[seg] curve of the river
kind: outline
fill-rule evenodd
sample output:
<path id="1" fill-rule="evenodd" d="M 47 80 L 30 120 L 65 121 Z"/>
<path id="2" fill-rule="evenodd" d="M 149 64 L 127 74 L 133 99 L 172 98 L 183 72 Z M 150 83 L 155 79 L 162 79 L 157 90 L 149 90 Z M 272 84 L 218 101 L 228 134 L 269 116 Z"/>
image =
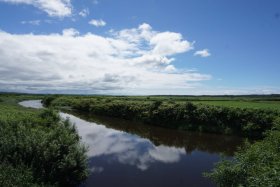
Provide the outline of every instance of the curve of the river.
<path id="1" fill-rule="evenodd" d="M 215 162 L 219 161 L 222 154 L 228 157 L 232 157 L 233 153 L 242 143 L 242 139 L 237 137 L 189 132 L 183 132 L 144 125 L 133 122 L 111 118 L 83 115 L 76 113 L 71 113 L 60 112 L 60 116 L 64 119 L 68 118 L 75 125 L 80 136 L 88 148 L 89 165 L 91 173 L 83 186 L 94 186 L 105 187 L 114 186 L 145 187 L 196 186 L 215 186 L 212 182 L 202 176 L 203 172 L 211 170 Z M 25 107 L 29 107 L 39 109 L 43 107 L 39 99 L 20 102 L 19 104 Z"/>

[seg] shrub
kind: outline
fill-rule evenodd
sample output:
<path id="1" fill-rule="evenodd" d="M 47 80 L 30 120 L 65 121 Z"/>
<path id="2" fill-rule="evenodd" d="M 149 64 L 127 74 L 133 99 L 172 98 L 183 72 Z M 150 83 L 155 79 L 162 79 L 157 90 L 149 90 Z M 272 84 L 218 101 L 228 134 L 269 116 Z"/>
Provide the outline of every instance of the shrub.
<path id="1" fill-rule="evenodd" d="M 2 163 L 0 165 L 0 186 L 6 187 L 19 186 L 33 186 L 35 187 L 44 186 L 43 184 L 39 184 L 34 178 L 31 170 L 25 166 L 21 165 L 15 166 L 10 165 L 12 164 Z"/>
<path id="2" fill-rule="evenodd" d="M 42 101 L 42 102 L 45 107 L 47 107 L 51 106 L 52 101 L 56 99 L 58 96 L 56 95 L 47 95 L 49 96 L 45 96 Z"/>
<path id="3" fill-rule="evenodd" d="M 249 144 L 243 149 L 236 153 L 234 160 L 228 161 L 223 161 L 218 163 L 214 169 L 209 173 L 204 174 L 211 179 L 219 186 L 279 186 L 280 182 L 280 153 L 279 149 L 280 145 L 280 130 L 273 130 L 268 132 L 267 133 L 267 137 L 263 140 L 253 144 Z"/>
<path id="4" fill-rule="evenodd" d="M 4 185 L 0 185 L 1 186 L 33 186 L 36 184 L 46 184 L 64 186 L 76 186 L 88 176 L 87 165 L 86 150 L 84 146 L 80 144 L 80 139 L 73 125 L 67 120 L 61 120 L 56 112 L 52 110 L 36 111 L 24 112 L 21 107 L 4 106 L 4 110 L 0 110 L 0 162 L 6 163 L 0 167 L 0 175 L 3 179 L 1 181 Z M 17 180 L 14 180 L 17 174 L 6 177 L 6 174 L 13 172 L 18 173 L 22 173 Z M 18 185 L 21 180 L 23 185 Z M 34 185 L 27 185 L 30 183 L 34 183 Z M 26 172 L 21 171 L 26 170 Z"/>
<path id="5" fill-rule="evenodd" d="M 104 97 L 101 101 L 95 97 L 71 97 L 61 96 L 52 101 L 52 105 L 57 107 L 62 106 L 68 106 L 81 112 L 85 112 L 94 114 L 121 118 L 131 120 L 135 120 L 144 122 L 153 125 L 185 130 L 189 130 L 214 133 L 233 134 L 239 135 L 247 137 L 262 138 L 265 131 L 271 129 L 274 119 L 279 116 L 279 112 L 271 110 L 267 110 L 246 108 L 242 109 L 238 108 L 233 108 L 221 106 L 216 106 L 201 104 L 194 104 L 191 102 L 172 102 L 160 100 L 147 100 L 146 97 L 142 99 L 133 100 L 128 97 L 126 99 L 115 97 Z"/>

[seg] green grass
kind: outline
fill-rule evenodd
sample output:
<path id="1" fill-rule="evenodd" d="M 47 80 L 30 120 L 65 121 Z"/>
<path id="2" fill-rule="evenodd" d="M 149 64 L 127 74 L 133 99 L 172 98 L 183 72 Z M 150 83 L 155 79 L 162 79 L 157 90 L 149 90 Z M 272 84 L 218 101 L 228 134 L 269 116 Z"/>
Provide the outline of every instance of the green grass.
<path id="1" fill-rule="evenodd" d="M 210 105 L 217 106 L 231 107 L 240 108 L 244 108 L 261 109 L 265 109 L 276 110 L 280 111 L 280 101 L 233 101 L 229 100 L 227 101 L 223 100 L 225 101 L 191 101 L 195 104 L 199 104 L 197 103 Z"/>
<path id="2" fill-rule="evenodd" d="M 278 96 L 271 96 L 265 95 L 263 96 L 198 96 L 196 97 L 192 96 L 186 97 L 188 96 L 152 96 L 148 99 L 151 100 L 160 100 L 166 103 L 171 102 L 179 103 L 188 101 L 193 103 L 196 104 L 204 104 L 216 106 L 230 107 L 239 108 L 265 109 L 274 110 L 280 110 L 280 101 Z M 142 97 L 138 97 L 137 100 L 147 100 L 146 98 Z M 133 96 L 131 99 L 133 100 Z"/>

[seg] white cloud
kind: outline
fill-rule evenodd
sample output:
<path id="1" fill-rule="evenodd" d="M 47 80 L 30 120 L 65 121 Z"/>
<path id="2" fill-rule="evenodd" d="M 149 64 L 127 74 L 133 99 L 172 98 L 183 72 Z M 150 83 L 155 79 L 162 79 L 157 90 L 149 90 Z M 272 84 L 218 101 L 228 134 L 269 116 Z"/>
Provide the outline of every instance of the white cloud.
<path id="1" fill-rule="evenodd" d="M 32 20 L 28 21 L 21 21 L 21 24 L 27 24 L 36 25 L 40 25 L 41 21 L 42 20 Z"/>
<path id="2" fill-rule="evenodd" d="M 97 27 L 102 27 L 106 25 L 106 22 L 101 19 L 97 20 L 95 19 L 91 19 L 93 20 L 89 21 L 89 24 L 93 25 Z"/>
<path id="3" fill-rule="evenodd" d="M 111 33 L 116 37 L 122 40 L 124 40 L 133 43 L 140 43 L 143 41 L 150 42 L 151 38 L 157 33 L 151 29 L 153 28 L 149 25 L 150 24 L 144 23 L 140 25 L 139 24 L 138 28 L 126 29 L 124 29 L 120 31 L 116 32 L 112 31 Z"/>
<path id="4" fill-rule="evenodd" d="M 202 81 L 211 79 L 211 76 L 194 71 L 185 71 L 178 69 L 174 66 L 174 55 L 191 49 L 191 44 L 177 33 L 154 31 L 148 24 L 142 24 L 138 28 L 128 29 L 113 32 L 110 36 L 105 37 L 91 33 L 81 35 L 78 31 L 72 28 L 63 30 L 62 34 L 58 33 L 34 35 L 36 34 L 11 34 L 0 30 L 0 86 L 1 90 L 43 92 L 49 91 L 56 92 L 87 93 L 102 93 L 139 94 L 152 93 L 157 94 L 164 93 L 168 94 L 185 93 L 191 88 L 193 88 Z M 158 39 L 162 37 L 175 45 L 170 48 L 166 46 L 167 44 Z"/>
<path id="5" fill-rule="evenodd" d="M 16 4 L 26 4 L 31 5 L 45 12 L 50 16 L 55 17 L 61 17 L 70 16 L 72 12 L 71 0 L 0 0 L 0 2 L 4 2 Z"/>
<path id="6" fill-rule="evenodd" d="M 169 32 L 161 32 L 163 33 L 158 33 L 154 36 L 151 38 L 150 43 L 155 46 L 154 47 L 153 52 L 156 54 L 163 55 L 167 55 L 165 56 L 171 55 L 175 53 L 180 53 L 185 52 L 189 50 L 193 49 L 192 44 L 189 42 L 185 40 L 182 40 L 182 38 L 181 34 L 177 33 Z"/>
<path id="7" fill-rule="evenodd" d="M 212 55 L 211 54 L 208 49 L 205 49 L 197 51 L 194 53 L 194 56 L 208 57 Z"/>
<path id="8" fill-rule="evenodd" d="M 83 17 L 87 17 L 89 14 L 90 13 L 88 8 L 86 8 L 82 10 L 79 12 L 79 15 Z"/>
<path id="9" fill-rule="evenodd" d="M 142 23 L 138 28 L 129 29 L 125 29 L 118 32 L 113 33 L 117 38 L 145 47 L 152 49 L 149 53 L 146 54 L 149 56 L 159 56 L 163 57 L 172 55 L 174 54 L 186 52 L 193 49 L 193 43 L 190 42 L 186 40 L 183 40 L 182 36 L 180 33 L 168 32 L 160 32 L 154 31 L 150 25 L 146 23 Z"/>
<path id="10" fill-rule="evenodd" d="M 164 70 L 167 72 L 175 72 L 176 70 L 177 69 L 173 66 L 175 65 L 167 65 Z"/>
<path id="11" fill-rule="evenodd" d="M 64 37 L 65 36 L 71 37 L 78 36 L 79 35 L 79 31 L 75 30 L 77 29 L 70 28 L 68 29 L 64 29 L 62 32 Z"/>

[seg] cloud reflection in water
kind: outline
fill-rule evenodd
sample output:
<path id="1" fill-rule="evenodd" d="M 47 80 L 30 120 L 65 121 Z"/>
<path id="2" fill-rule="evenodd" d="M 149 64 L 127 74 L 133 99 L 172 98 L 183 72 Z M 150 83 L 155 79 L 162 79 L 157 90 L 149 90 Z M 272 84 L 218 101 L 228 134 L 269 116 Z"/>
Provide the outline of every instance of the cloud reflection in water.
<path id="1" fill-rule="evenodd" d="M 148 169 L 151 164 L 155 162 L 170 163 L 178 162 L 180 160 L 181 156 L 185 154 L 184 148 L 180 148 L 170 147 L 162 145 L 156 146 L 150 141 L 147 139 L 142 138 L 136 135 L 133 135 L 125 132 L 107 128 L 102 125 L 98 125 L 95 123 L 86 121 L 69 114 L 61 113 L 59 114 L 64 118 L 68 118 L 75 123 L 80 136 L 81 136 L 83 141 L 88 147 L 88 153 L 89 158 L 101 156 L 110 156 L 111 161 L 116 161 L 123 164 L 127 164 L 132 166 L 136 166 L 139 170 L 144 170 Z M 99 173 L 103 171 L 103 167 L 101 171 L 98 168 Z M 96 168 L 90 168 L 96 171 Z"/>

